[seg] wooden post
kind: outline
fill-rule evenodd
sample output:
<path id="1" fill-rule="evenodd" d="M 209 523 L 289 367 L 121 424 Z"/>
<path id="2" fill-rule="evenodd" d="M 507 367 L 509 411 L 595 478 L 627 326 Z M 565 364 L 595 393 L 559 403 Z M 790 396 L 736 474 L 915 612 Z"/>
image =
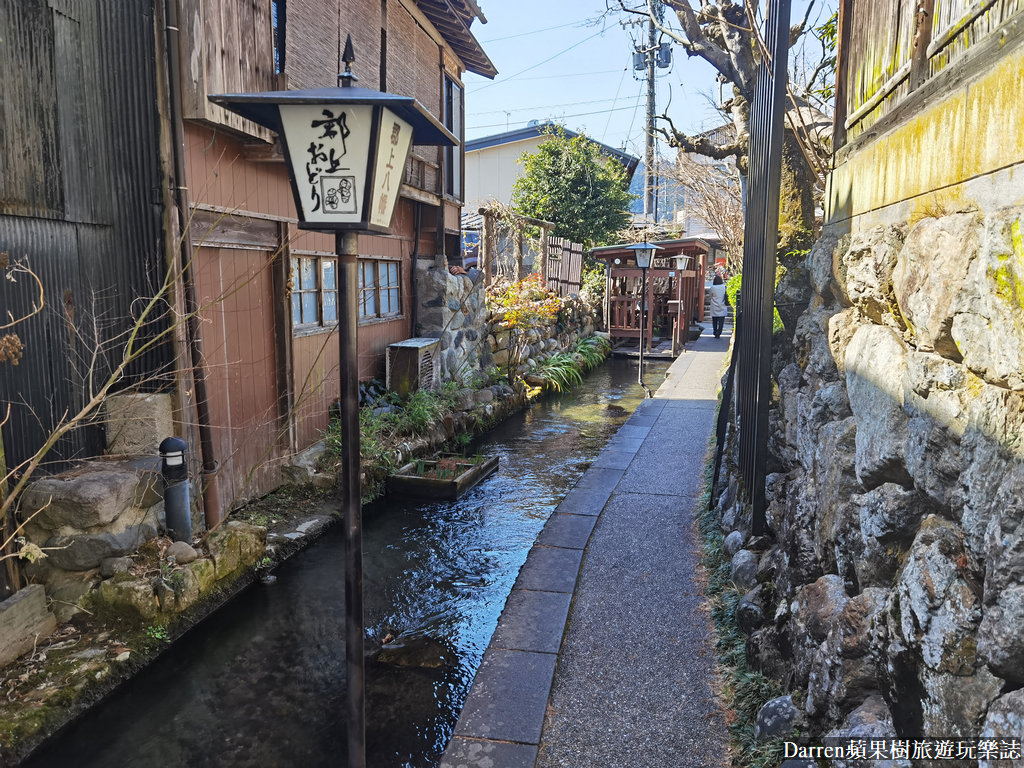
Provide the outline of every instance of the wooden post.
<path id="1" fill-rule="evenodd" d="M 548 276 L 547 270 L 548 258 L 548 250 L 549 246 L 548 239 L 548 229 L 545 227 L 541 227 L 540 244 L 540 263 L 536 271 L 541 275 L 545 282 L 547 282 Z"/>
<path id="2" fill-rule="evenodd" d="M 521 220 L 517 220 L 515 226 L 514 245 L 516 253 L 516 265 L 515 278 L 517 282 L 523 279 L 523 256 L 524 224 Z"/>
<path id="3" fill-rule="evenodd" d="M 490 286 L 491 281 L 492 258 L 494 230 L 493 223 L 493 215 L 488 209 L 480 209 L 480 213 L 482 217 L 481 237 L 478 264 L 483 273 L 484 287 Z"/>
<path id="4" fill-rule="evenodd" d="M 913 90 L 919 87 L 928 77 L 928 49 L 931 42 L 934 10 L 934 0 L 919 0 L 915 22 L 915 28 L 910 79 L 910 89 Z"/>

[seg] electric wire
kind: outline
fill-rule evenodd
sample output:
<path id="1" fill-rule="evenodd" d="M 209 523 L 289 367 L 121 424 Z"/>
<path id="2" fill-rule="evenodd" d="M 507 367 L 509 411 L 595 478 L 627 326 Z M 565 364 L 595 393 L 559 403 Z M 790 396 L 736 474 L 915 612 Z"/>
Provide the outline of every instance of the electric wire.
<path id="1" fill-rule="evenodd" d="M 533 70 L 555 59 L 576 48 L 586 42 L 602 34 L 607 30 L 603 28 L 597 32 L 584 38 L 563 50 L 542 61 L 528 67 L 501 80 L 496 80 L 475 90 L 476 94 L 480 92 L 494 86 L 509 82 L 520 75 Z"/>
<path id="2" fill-rule="evenodd" d="M 519 111 L 529 111 L 550 109 L 562 107 L 604 103 L 612 102 L 612 107 L 619 96 L 617 93 L 615 98 L 602 99 L 574 102 L 567 102 L 552 104 L 506 109 L 467 113 L 467 116 L 479 116 L 491 114 L 502 114 Z"/>
<path id="3" fill-rule="evenodd" d="M 546 32 L 561 29 L 568 27 L 584 27 L 596 22 L 601 17 L 593 17 L 593 18 L 576 21 L 563 24 L 542 29 L 538 29 L 480 41 L 484 45 L 492 43 Z"/>
<path id="4" fill-rule="evenodd" d="M 612 101 L 613 108 L 616 101 L 617 101 L 624 81 L 625 75 L 628 70 L 628 67 L 624 67 L 622 73 L 616 92 L 615 97 Z M 611 122 L 611 114 L 610 112 L 602 135 L 601 141 L 603 142 L 607 134 L 607 132 Z"/>
<path id="5" fill-rule="evenodd" d="M 569 115 L 560 115 L 557 119 L 562 119 L 576 117 L 598 115 L 602 115 L 616 111 L 622 111 L 630 109 L 636 109 L 638 105 L 627 106 L 589 112 L 571 114 Z M 500 123 L 474 126 L 467 126 L 467 130 L 478 130 L 488 128 L 503 126 L 505 124 Z"/>

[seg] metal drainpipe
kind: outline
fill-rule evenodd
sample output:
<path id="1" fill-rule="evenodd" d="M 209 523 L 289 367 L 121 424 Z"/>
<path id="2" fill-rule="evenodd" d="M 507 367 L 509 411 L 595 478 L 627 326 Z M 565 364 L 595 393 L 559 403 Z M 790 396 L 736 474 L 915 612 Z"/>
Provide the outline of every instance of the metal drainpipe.
<path id="1" fill-rule="evenodd" d="M 411 317 L 411 333 L 414 338 L 420 336 L 417 329 L 418 321 L 418 271 L 419 241 L 421 233 L 422 219 L 422 204 L 414 201 L 414 240 L 411 258 L 411 301 L 412 305 L 410 313 Z"/>
<path id="2" fill-rule="evenodd" d="M 190 361 L 193 377 L 202 469 L 201 480 L 205 523 L 207 530 L 211 530 L 221 523 L 221 511 L 217 483 L 217 462 L 214 455 L 208 397 L 193 267 L 194 254 L 191 241 L 188 190 L 186 185 L 185 144 L 182 113 L 179 32 L 179 10 L 177 0 L 165 0 L 165 26 L 168 61 L 168 77 L 175 183 L 174 192 L 176 200 L 179 226 L 182 279 L 188 321 L 186 325 Z"/>

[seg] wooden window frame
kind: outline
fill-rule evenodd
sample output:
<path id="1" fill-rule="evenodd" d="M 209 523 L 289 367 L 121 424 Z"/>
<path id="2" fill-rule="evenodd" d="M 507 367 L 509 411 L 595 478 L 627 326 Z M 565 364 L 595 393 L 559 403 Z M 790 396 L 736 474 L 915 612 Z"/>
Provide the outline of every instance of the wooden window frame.
<path id="1" fill-rule="evenodd" d="M 337 313 L 339 281 L 337 257 L 294 253 L 290 257 L 289 287 L 290 297 L 290 320 L 293 333 L 297 335 L 335 330 L 338 323 Z M 313 263 L 314 285 L 302 284 L 303 263 Z M 303 296 L 314 296 L 313 308 L 315 312 L 315 318 L 309 321 L 303 314 L 307 305 L 302 300 Z M 299 321 L 295 321 L 298 309 Z"/>
<path id="2" fill-rule="evenodd" d="M 363 324 L 393 320 L 403 317 L 402 306 L 403 302 L 402 289 L 402 261 L 387 259 L 358 259 L 358 323 Z M 381 269 L 386 268 L 389 274 L 394 267 L 394 281 L 383 282 L 381 278 Z M 381 312 L 382 303 L 381 299 L 383 291 L 387 292 L 389 308 L 395 306 L 387 312 Z M 366 279 L 367 271 L 372 272 L 372 283 L 368 286 Z"/>
<path id="3" fill-rule="evenodd" d="M 465 88 L 459 80 L 447 72 L 444 71 L 442 99 L 444 118 L 444 126 L 455 135 L 459 143 L 454 146 L 445 147 L 444 152 L 445 163 L 444 186 L 445 195 L 460 202 L 464 200 L 465 195 L 463 146 L 464 142 L 465 114 L 464 110 L 465 96 Z M 456 93 L 458 97 L 456 105 Z"/>

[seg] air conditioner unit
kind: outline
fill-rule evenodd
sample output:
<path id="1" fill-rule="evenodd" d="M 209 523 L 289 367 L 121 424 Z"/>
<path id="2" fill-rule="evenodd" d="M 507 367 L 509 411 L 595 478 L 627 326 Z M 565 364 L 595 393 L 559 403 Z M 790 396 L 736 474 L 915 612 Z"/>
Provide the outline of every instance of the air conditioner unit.
<path id="1" fill-rule="evenodd" d="M 405 396 L 419 389 L 432 389 L 440 386 L 439 338 L 413 338 L 389 345 L 386 352 L 386 384 L 388 389 Z"/>

